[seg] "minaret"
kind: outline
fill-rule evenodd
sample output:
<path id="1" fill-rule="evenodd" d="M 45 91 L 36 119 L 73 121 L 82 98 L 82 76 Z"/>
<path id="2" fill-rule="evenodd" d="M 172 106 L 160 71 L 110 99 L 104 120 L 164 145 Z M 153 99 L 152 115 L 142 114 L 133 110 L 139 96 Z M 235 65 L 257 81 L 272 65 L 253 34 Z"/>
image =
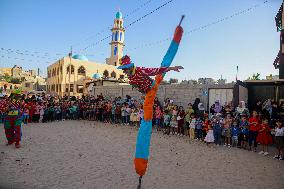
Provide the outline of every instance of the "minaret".
<path id="1" fill-rule="evenodd" d="M 113 28 L 111 29 L 112 33 L 112 39 L 110 43 L 111 47 L 111 53 L 110 57 L 106 59 L 106 63 L 110 65 L 117 66 L 119 66 L 119 59 L 123 56 L 124 38 L 124 34 L 125 30 L 123 27 L 123 23 L 122 14 L 119 10 L 116 14 L 116 19 L 115 17 Z"/>

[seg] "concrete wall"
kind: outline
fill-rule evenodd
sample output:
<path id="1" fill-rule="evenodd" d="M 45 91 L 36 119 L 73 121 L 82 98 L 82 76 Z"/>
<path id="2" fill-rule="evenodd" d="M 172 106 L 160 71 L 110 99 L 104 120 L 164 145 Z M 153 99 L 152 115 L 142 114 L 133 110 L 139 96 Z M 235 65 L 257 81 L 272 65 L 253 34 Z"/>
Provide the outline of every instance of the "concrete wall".
<path id="1" fill-rule="evenodd" d="M 193 103 L 196 98 L 200 98 L 202 103 L 204 103 L 204 105 L 207 109 L 209 100 L 208 93 L 209 89 L 223 89 L 225 90 L 234 88 L 234 84 L 216 85 L 199 85 L 177 84 L 173 84 L 171 85 L 161 85 L 157 94 L 157 96 L 161 102 L 165 99 L 169 98 L 173 100 L 175 104 L 183 106 L 187 106 L 189 102 Z M 132 86 L 128 85 L 123 86 L 119 85 L 121 86 L 95 86 L 91 95 L 97 95 L 102 94 L 106 97 L 110 99 L 114 99 L 116 97 L 120 96 L 124 98 L 127 94 L 134 98 L 139 99 L 141 98 L 141 93 L 139 93 L 136 89 L 132 89 Z"/>

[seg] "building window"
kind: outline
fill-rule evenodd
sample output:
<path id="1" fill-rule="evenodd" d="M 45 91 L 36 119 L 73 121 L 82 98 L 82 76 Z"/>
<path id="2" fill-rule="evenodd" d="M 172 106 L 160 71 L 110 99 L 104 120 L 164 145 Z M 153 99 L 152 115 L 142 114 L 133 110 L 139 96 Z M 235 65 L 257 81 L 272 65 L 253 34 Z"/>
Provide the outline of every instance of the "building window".
<path id="1" fill-rule="evenodd" d="M 82 66 L 80 66 L 78 70 L 78 75 L 85 75 L 86 73 L 85 68 Z"/>
<path id="2" fill-rule="evenodd" d="M 83 85 L 77 85 L 77 93 L 83 93 Z"/>
<path id="3" fill-rule="evenodd" d="M 103 73 L 103 75 L 106 79 L 107 78 L 109 77 L 109 73 L 106 69 Z"/>
<path id="4" fill-rule="evenodd" d="M 114 33 L 112 33 L 112 42 L 114 39 Z"/>
<path id="5" fill-rule="evenodd" d="M 56 92 L 58 92 L 58 83 L 56 86 Z"/>
<path id="6" fill-rule="evenodd" d="M 25 83 L 25 87 L 28 88 L 30 88 L 30 83 Z"/>
<path id="7" fill-rule="evenodd" d="M 120 79 L 124 79 L 124 75 L 120 75 Z"/>
<path id="8" fill-rule="evenodd" d="M 120 32 L 120 41 L 122 41 L 122 32 Z"/>
<path id="9" fill-rule="evenodd" d="M 65 92 L 68 92 L 69 90 L 69 85 L 66 85 L 65 90 Z"/>
<path id="10" fill-rule="evenodd" d="M 60 72 L 62 75 L 63 68 L 62 70 L 62 66 L 60 66 Z"/>
<path id="11" fill-rule="evenodd" d="M 61 84 L 59 84 L 59 92 L 61 92 Z"/>
<path id="12" fill-rule="evenodd" d="M 74 74 L 74 67 L 75 66 L 71 65 L 71 74 Z M 70 65 L 68 65 L 67 68 L 67 74 L 69 74 Z"/>
<path id="13" fill-rule="evenodd" d="M 116 31 L 115 36 L 115 41 L 119 40 L 118 39 L 118 31 Z"/>
<path id="14" fill-rule="evenodd" d="M 74 88 L 74 84 L 70 84 L 70 92 L 73 92 Z"/>
<path id="15" fill-rule="evenodd" d="M 117 46 L 115 46 L 114 49 L 114 55 L 118 54 L 117 53 Z"/>
<path id="16" fill-rule="evenodd" d="M 116 78 L 116 73 L 113 71 L 111 74 L 112 79 L 113 78 Z"/>

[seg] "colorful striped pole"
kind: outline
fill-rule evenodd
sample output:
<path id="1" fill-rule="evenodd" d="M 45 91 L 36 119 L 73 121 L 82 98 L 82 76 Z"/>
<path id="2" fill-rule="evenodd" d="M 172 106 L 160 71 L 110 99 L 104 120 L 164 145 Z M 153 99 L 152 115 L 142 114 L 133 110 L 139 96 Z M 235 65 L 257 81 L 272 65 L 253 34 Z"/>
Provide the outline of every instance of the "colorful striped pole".
<path id="1" fill-rule="evenodd" d="M 136 146 L 136 150 L 134 162 L 136 172 L 139 176 L 139 183 L 138 188 L 142 187 L 141 186 L 141 180 L 146 171 L 148 162 L 150 144 L 152 128 L 153 109 L 154 101 L 159 86 L 165 75 L 165 73 L 162 75 L 157 75 L 155 79 L 155 83 L 151 90 L 146 93 L 145 99 L 143 107 L 144 111 L 144 117 L 141 122 L 139 131 L 138 132 Z M 182 36 L 183 32 L 183 28 L 181 26 L 182 20 L 184 19 L 184 15 L 183 15 L 178 26 L 177 26 L 175 30 L 174 37 L 165 55 L 161 64 L 161 67 L 169 67 L 171 64 L 177 52 Z"/>

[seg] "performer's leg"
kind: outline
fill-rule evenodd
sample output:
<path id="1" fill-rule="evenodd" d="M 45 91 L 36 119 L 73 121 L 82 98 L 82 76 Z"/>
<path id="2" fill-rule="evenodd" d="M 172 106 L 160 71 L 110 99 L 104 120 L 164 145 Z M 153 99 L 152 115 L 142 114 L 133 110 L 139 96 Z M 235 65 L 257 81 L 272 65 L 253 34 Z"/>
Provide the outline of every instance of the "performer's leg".
<path id="1" fill-rule="evenodd" d="M 15 124 L 11 121 L 5 120 L 4 122 L 4 126 L 6 138 L 8 142 L 8 145 L 13 144 L 14 140 L 14 131 L 13 124 Z"/>
<path id="2" fill-rule="evenodd" d="M 14 137 L 15 145 L 18 149 L 20 147 L 21 135 L 22 134 L 21 131 L 21 119 L 17 119 L 15 122 L 14 127 L 14 134 L 15 132 Z"/>

